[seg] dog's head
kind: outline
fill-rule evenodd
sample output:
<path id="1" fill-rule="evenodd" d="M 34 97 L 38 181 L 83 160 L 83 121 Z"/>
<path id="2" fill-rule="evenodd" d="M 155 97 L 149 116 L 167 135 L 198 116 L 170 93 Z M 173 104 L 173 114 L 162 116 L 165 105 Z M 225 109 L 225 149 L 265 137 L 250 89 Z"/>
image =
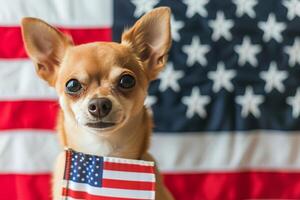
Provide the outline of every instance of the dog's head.
<path id="1" fill-rule="evenodd" d="M 98 42 L 75 46 L 70 38 L 58 30 L 46 23 L 38 19 L 32 18 L 24 18 L 22 22 L 22 32 L 26 49 L 28 54 L 35 64 L 37 74 L 55 88 L 58 94 L 60 103 L 64 113 L 77 123 L 78 125 L 91 131 L 111 131 L 123 126 L 130 118 L 138 114 L 142 110 L 147 91 L 149 82 L 154 79 L 164 66 L 167 58 L 167 54 L 171 44 L 170 27 L 170 9 L 165 7 L 155 9 L 144 16 L 136 22 L 134 26 L 129 29 L 124 31 L 121 43 L 105 42 Z"/>

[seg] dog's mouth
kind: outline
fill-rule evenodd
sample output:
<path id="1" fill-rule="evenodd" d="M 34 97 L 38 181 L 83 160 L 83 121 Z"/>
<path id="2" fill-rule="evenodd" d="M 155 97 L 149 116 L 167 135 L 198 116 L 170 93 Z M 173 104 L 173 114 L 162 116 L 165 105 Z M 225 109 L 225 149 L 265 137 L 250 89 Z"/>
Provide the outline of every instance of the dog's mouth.
<path id="1" fill-rule="evenodd" d="M 110 128 L 116 125 L 116 123 L 108 122 L 103 122 L 102 121 L 98 122 L 88 123 L 85 125 L 91 128 L 95 128 L 100 129 Z"/>

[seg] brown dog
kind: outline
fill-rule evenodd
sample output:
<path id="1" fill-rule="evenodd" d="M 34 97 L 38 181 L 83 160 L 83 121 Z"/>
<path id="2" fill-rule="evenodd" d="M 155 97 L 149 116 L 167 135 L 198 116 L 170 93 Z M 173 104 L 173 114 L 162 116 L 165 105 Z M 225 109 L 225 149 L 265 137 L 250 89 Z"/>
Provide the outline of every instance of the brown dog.
<path id="1" fill-rule="evenodd" d="M 171 44 L 170 25 L 170 8 L 162 7 L 153 10 L 138 20 L 132 28 L 124 31 L 121 43 L 105 42 L 97 42 L 74 46 L 70 38 L 41 20 L 32 18 L 24 18 L 22 22 L 22 32 L 27 52 L 35 64 L 37 74 L 55 88 L 58 94 L 61 110 L 58 121 L 58 131 L 63 145 L 80 152 L 102 156 L 112 156 L 133 159 L 154 160 L 147 152 L 152 128 L 152 120 L 144 106 L 144 101 L 150 81 L 156 78 L 167 62 L 167 54 Z M 58 158 L 54 173 L 53 191 L 54 199 L 60 199 L 61 191 L 61 185 L 65 160 L 65 155 L 62 151 Z M 156 174 L 156 200 L 168 200 L 173 198 L 163 184 L 160 175 L 157 169 Z"/>

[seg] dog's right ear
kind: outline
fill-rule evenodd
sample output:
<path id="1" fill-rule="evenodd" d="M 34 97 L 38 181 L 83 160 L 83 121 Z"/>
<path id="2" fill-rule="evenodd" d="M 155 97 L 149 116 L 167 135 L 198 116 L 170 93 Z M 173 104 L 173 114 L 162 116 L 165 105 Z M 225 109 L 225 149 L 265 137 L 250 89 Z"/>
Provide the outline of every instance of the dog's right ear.
<path id="1" fill-rule="evenodd" d="M 54 86 L 56 80 L 57 72 L 60 62 L 61 62 L 67 48 L 72 45 L 72 41 L 61 32 L 40 19 L 32 18 L 23 18 L 21 27 L 22 29 L 22 34 L 26 50 L 29 56 L 35 64 L 37 74 L 43 79 L 47 81 L 50 86 Z"/>

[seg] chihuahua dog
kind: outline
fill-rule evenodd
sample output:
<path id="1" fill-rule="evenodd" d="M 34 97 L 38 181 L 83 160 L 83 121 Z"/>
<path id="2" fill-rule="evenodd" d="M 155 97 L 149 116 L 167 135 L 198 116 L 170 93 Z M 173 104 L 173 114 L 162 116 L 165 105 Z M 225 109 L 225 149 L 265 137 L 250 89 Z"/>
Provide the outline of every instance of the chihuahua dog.
<path id="1" fill-rule="evenodd" d="M 170 9 L 165 7 L 155 9 L 142 17 L 129 29 L 123 31 L 121 43 L 107 42 L 97 42 L 74 46 L 72 39 L 48 24 L 38 19 L 25 17 L 22 21 L 22 33 L 27 53 L 34 63 L 37 74 L 57 91 L 61 110 L 58 117 L 57 129 L 63 146 L 68 147 L 80 152 L 101 156 L 107 156 L 155 161 L 148 152 L 149 142 L 152 130 L 152 119 L 144 105 L 145 98 L 150 81 L 156 78 L 158 74 L 165 66 L 167 59 L 167 54 L 171 45 L 170 20 Z M 61 151 L 56 163 L 53 179 L 53 199 L 57 200 L 61 198 L 62 183 L 65 160 L 65 153 Z M 163 183 L 158 170 L 156 170 L 156 200 L 168 200 L 173 198 Z"/>

